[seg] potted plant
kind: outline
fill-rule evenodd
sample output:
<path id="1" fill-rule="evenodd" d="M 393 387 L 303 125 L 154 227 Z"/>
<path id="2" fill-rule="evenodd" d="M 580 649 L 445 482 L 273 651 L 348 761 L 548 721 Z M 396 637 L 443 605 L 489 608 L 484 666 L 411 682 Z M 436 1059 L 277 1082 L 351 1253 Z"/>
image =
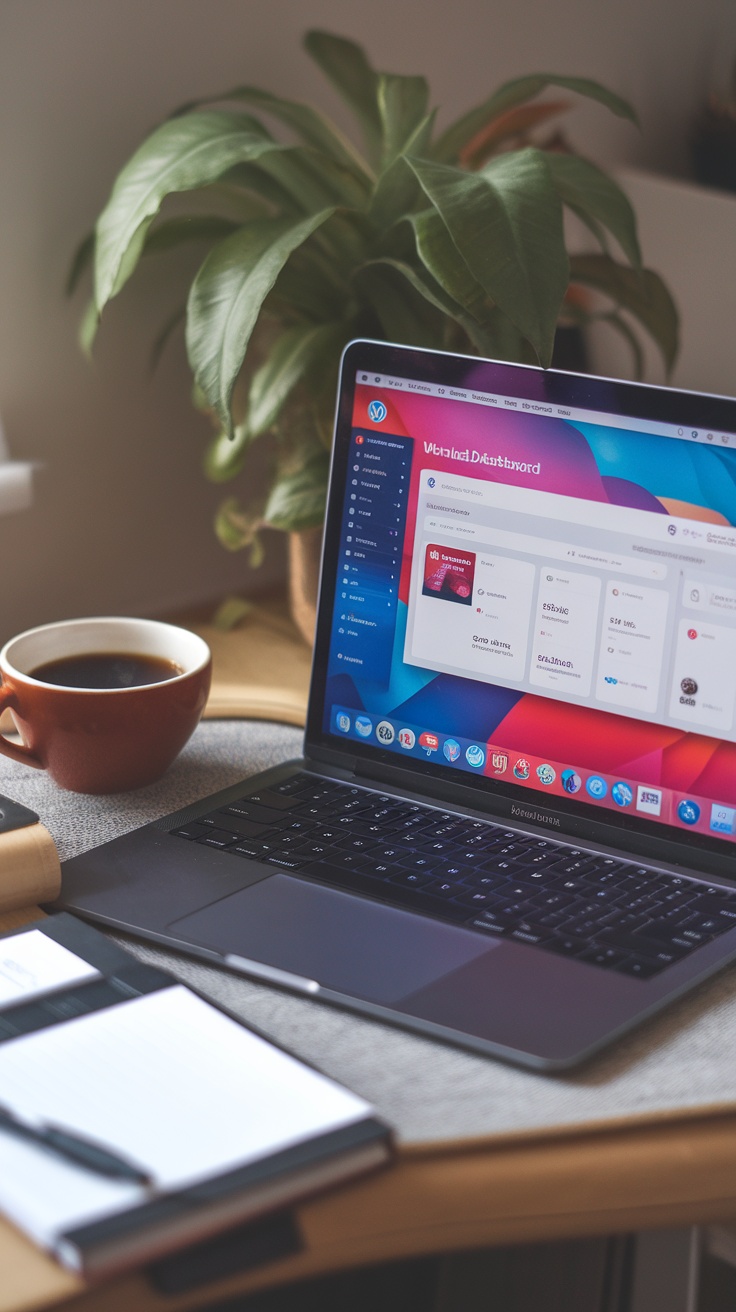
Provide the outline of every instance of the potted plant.
<path id="1" fill-rule="evenodd" d="M 537 74 L 510 81 L 451 125 L 438 132 L 425 78 L 377 73 L 358 44 L 313 30 L 305 38 L 306 50 L 342 95 L 362 131 L 362 149 L 322 112 L 247 85 L 185 106 L 153 131 L 119 173 L 94 232 L 80 247 L 71 273 L 72 288 L 88 261 L 94 264 L 94 293 L 82 325 L 82 341 L 89 351 L 103 310 L 129 279 L 142 258 L 190 241 L 208 246 L 179 312 L 163 329 L 154 348 L 159 351 L 176 325 L 183 321 L 196 401 L 218 426 L 204 459 L 207 477 L 219 482 L 242 477 L 251 445 L 268 435 L 273 444 L 272 482 L 259 502 L 228 497 L 217 515 L 216 530 L 226 548 L 251 547 L 253 561 L 260 559 L 259 532 L 264 526 L 317 536 L 324 509 L 336 375 L 341 348 L 351 337 L 367 336 L 549 366 L 559 325 L 603 318 L 630 343 L 639 369 L 637 330 L 643 328 L 657 343 L 669 368 L 676 354 L 677 324 L 673 302 L 658 275 L 642 267 L 632 206 L 612 178 L 570 149 L 559 136 L 537 139 L 566 104 L 535 101 L 550 85 L 592 99 L 619 116 L 637 121 L 627 102 L 588 79 Z M 565 209 L 577 215 L 595 240 L 595 253 L 569 254 L 563 222 Z M 600 293 L 592 310 L 588 290 Z"/>

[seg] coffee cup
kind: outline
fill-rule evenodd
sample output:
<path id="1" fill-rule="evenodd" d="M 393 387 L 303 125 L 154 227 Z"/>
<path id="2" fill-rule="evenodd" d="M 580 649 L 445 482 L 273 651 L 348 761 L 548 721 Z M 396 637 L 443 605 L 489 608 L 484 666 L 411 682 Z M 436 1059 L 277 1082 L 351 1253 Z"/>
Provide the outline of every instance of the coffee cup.
<path id="1" fill-rule="evenodd" d="M 66 620 L 28 630 L 7 642 L 0 652 L 0 712 L 7 707 L 22 740 L 20 744 L 0 735 L 0 752 L 18 762 L 46 770 L 61 787 L 75 792 L 103 794 L 139 788 L 159 779 L 184 746 L 202 715 L 211 682 L 211 654 L 202 638 L 178 626 L 151 620 L 119 617 Z"/>

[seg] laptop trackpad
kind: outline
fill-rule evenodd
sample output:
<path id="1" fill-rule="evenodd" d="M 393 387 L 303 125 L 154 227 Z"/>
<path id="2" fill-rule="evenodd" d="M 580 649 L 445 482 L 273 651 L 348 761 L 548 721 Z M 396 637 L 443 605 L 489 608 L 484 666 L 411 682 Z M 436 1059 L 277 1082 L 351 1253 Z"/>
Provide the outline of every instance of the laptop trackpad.
<path id="1" fill-rule="evenodd" d="M 226 897 L 167 926 L 178 938 L 228 954 L 237 954 L 317 981 L 324 987 L 370 1001 L 389 1004 L 493 949 L 494 945 L 466 931 L 321 886 L 279 874 Z"/>

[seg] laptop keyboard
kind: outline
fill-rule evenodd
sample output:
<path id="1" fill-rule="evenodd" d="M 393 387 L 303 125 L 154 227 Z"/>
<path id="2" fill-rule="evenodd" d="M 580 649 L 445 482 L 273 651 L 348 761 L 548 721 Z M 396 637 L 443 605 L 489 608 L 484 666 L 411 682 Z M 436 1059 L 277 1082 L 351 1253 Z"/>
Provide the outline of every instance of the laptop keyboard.
<path id="1" fill-rule="evenodd" d="M 736 893 L 626 861 L 509 830 L 497 825 L 302 773 L 265 789 L 260 789 L 171 832 L 174 836 L 220 849 L 322 882 L 457 924 L 487 936 L 512 940 L 634 977 L 650 978 L 736 925 Z"/>

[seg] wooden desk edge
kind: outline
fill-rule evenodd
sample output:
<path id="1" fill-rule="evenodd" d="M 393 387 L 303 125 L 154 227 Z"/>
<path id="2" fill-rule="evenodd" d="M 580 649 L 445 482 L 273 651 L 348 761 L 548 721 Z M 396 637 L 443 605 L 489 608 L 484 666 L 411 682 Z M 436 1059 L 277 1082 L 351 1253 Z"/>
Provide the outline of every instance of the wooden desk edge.
<path id="1" fill-rule="evenodd" d="M 395 1166 L 306 1203 L 296 1210 L 305 1248 L 299 1255 L 206 1287 L 207 1302 L 344 1268 L 406 1257 L 505 1244 L 523 1243 L 728 1220 L 736 1216 L 736 1111 L 698 1121 L 694 1118 L 501 1145 L 477 1146 L 463 1151 L 429 1150 L 400 1154 Z M 29 1312 L 63 1302 L 69 1312 L 144 1312 L 195 1307 L 206 1299 L 201 1289 L 186 1296 L 161 1298 L 152 1292 L 142 1274 L 129 1275 L 88 1290 L 5 1223 L 0 1226 L 0 1267 L 4 1274 L 0 1312 Z"/>

